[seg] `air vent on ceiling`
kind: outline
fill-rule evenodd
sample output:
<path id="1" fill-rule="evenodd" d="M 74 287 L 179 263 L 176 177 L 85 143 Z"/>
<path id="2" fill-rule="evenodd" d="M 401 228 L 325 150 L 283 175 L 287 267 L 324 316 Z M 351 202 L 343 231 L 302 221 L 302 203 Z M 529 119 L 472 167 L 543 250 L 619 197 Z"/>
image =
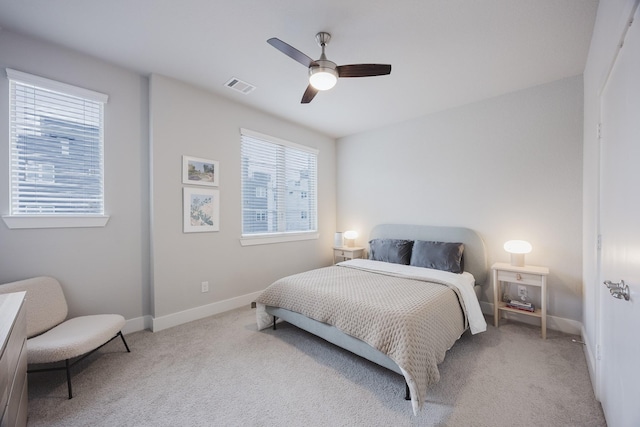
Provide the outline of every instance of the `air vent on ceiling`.
<path id="1" fill-rule="evenodd" d="M 226 81 L 225 85 L 230 88 L 240 92 L 246 95 L 256 89 L 256 87 L 243 81 L 236 78 L 231 78 L 227 83 Z"/>

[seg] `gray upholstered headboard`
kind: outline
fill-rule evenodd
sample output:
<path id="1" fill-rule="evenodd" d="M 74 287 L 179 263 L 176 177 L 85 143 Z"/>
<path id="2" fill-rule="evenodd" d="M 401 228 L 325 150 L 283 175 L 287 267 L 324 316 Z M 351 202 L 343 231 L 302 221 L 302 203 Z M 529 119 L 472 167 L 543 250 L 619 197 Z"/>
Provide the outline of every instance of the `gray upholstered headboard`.
<path id="1" fill-rule="evenodd" d="M 486 252 L 484 243 L 481 237 L 473 230 L 462 227 L 435 226 L 393 224 L 382 224 L 375 226 L 371 231 L 369 239 L 382 238 L 451 242 L 459 242 L 464 243 L 465 247 L 464 252 L 464 269 L 475 276 L 476 284 L 481 285 L 486 282 L 488 274 L 488 269 Z"/>

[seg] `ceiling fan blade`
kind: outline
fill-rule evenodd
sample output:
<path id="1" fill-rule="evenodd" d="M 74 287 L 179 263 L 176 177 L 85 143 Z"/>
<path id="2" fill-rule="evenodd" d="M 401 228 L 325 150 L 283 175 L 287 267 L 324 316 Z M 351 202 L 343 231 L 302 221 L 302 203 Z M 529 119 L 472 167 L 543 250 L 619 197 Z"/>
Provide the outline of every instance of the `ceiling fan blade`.
<path id="1" fill-rule="evenodd" d="M 386 75 L 390 74 L 391 70 L 391 65 L 385 64 L 355 64 L 351 65 L 347 65 L 337 66 L 337 70 L 339 77 L 366 77 L 373 76 Z"/>
<path id="2" fill-rule="evenodd" d="M 318 91 L 317 89 L 310 85 L 309 84 L 303 95 L 301 102 L 302 104 L 306 104 L 311 102 L 317 93 Z"/>
<path id="3" fill-rule="evenodd" d="M 293 59 L 305 66 L 308 67 L 315 61 L 305 54 L 288 44 L 284 42 L 277 38 L 271 38 L 267 40 L 268 43 L 283 53 Z"/>

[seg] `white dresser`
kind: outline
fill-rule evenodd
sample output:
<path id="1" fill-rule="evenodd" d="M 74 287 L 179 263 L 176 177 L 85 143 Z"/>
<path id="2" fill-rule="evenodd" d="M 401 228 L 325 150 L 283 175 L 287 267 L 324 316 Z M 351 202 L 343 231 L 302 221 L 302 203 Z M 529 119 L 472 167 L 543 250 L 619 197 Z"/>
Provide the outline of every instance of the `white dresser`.
<path id="1" fill-rule="evenodd" d="M 0 427 L 26 426 L 27 420 L 27 383 L 26 318 L 24 302 L 26 291 L 0 295 Z"/>

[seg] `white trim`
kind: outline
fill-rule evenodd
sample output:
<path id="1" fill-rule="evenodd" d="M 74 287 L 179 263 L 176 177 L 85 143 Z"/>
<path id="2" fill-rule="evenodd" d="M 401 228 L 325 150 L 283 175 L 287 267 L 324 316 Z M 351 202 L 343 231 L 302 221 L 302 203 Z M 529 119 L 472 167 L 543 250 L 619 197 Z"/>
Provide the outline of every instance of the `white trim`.
<path id="1" fill-rule="evenodd" d="M 581 332 L 582 341 L 584 342 L 584 351 L 590 377 L 594 394 L 597 400 L 600 401 L 596 379 L 596 366 L 597 361 L 595 357 L 595 353 L 592 348 L 589 341 L 586 332 L 586 330 L 583 325 Z"/>
<path id="2" fill-rule="evenodd" d="M 636 0 L 629 14 L 629 17 L 626 21 L 621 34 L 618 42 L 616 48 L 613 58 L 612 58 L 606 73 L 603 81 L 598 92 L 598 98 L 601 99 L 603 93 L 608 83 L 621 50 L 624 45 L 628 31 L 634 21 L 634 18 L 636 11 L 640 5 L 640 1 Z"/>
<path id="3" fill-rule="evenodd" d="M 45 89 L 64 93 L 70 95 L 79 97 L 105 104 L 108 100 L 108 95 L 88 89 L 83 88 L 38 76 L 8 68 L 6 68 L 7 78 L 11 80 Z"/>
<path id="4" fill-rule="evenodd" d="M 218 314 L 248 305 L 256 299 L 262 292 L 262 291 L 252 293 L 202 306 L 159 317 L 152 318 L 152 325 L 151 330 L 155 332 L 214 315 Z"/>
<path id="5" fill-rule="evenodd" d="M 240 128 L 241 136 L 243 135 L 251 137 L 272 143 L 286 146 L 290 147 L 317 155 L 319 154 L 319 149 L 299 144 L 275 137 L 247 129 L 244 128 Z"/>
<path id="6" fill-rule="evenodd" d="M 122 329 L 122 333 L 125 335 L 136 332 L 148 329 L 150 330 L 152 325 L 152 316 L 150 315 L 143 316 L 127 320 L 125 325 Z"/>
<path id="7" fill-rule="evenodd" d="M 95 227 L 105 227 L 111 216 L 105 215 L 92 215 L 88 216 L 78 215 L 25 215 L 5 215 L 1 217 L 9 229 L 26 229 L 49 228 L 72 228 Z"/>
<path id="8" fill-rule="evenodd" d="M 307 233 L 293 233 L 271 234 L 243 235 L 240 239 L 241 246 L 249 246 L 267 244 L 271 244 L 289 242 L 295 241 L 312 240 L 319 238 L 319 232 L 311 232 Z"/>

